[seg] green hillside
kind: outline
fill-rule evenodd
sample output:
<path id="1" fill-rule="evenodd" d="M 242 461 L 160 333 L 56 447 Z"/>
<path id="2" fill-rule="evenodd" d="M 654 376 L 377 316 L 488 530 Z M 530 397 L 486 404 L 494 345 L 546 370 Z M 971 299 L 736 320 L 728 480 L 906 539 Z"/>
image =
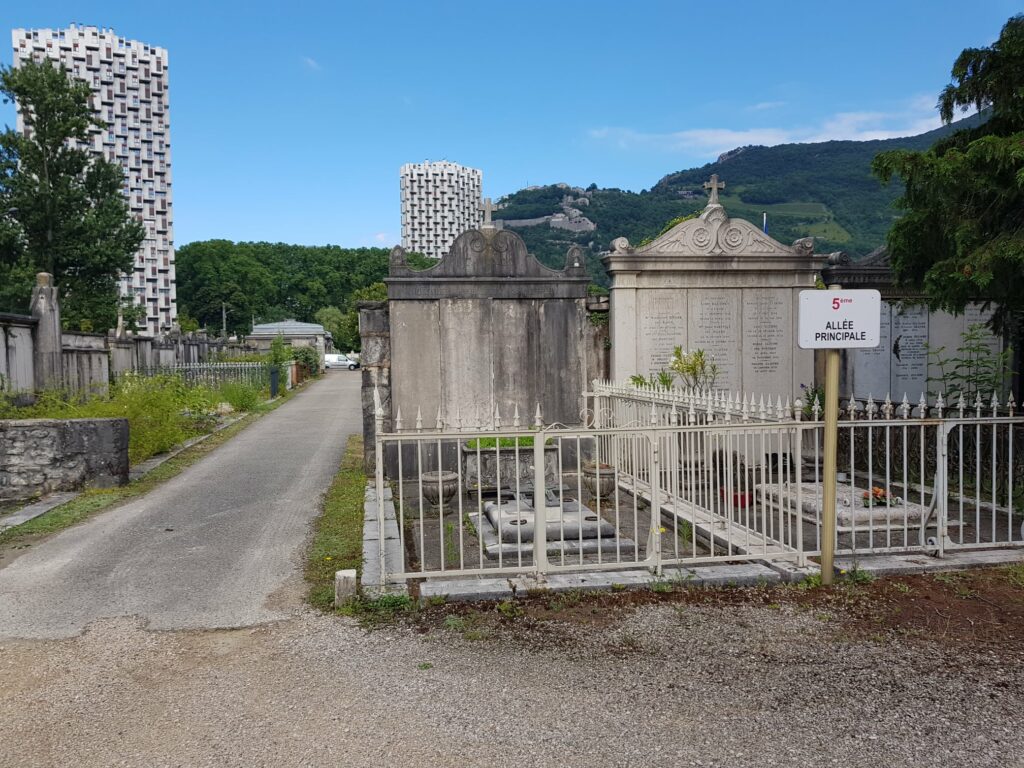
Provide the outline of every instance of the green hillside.
<path id="1" fill-rule="evenodd" d="M 891 205 L 902 191 L 900 185 L 883 186 L 870 172 L 871 161 L 878 152 L 902 148 L 922 151 L 950 132 L 977 124 L 979 117 L 975 116 L 918 136 L 874 141 L 834 141 L 822 143 L 743 147 L 724 154 L 715 163 L 666 175 L 650 189 L 638 193 L 592 186 L 585 190 L 558 185 L 523 190 L 504 197 L 495 219 L 529 219 L 560 212 L 563 196 L 588 197 L 588 205 L 573 205 L 598 226 L 595 231 L 575 233 L 540 225 L 516 228 L 531 251 L 550 266 L 562 266 L 568 246 L 575 242 L 589 249 L 588 265 L 596 283 L 608 284 L 598 253 L 609 248 L 611 240 L 624 235 L 634 244 L 659 233 L 668 220 L 704 208 L 705 196 L 702 185 L 714 173 L 728 185 L 720 197 L 729 214 L 761 225 L 762 211 L 768 214 L 769 235 L 785 243 L 807 236 L 815 236 L 817 252 L 844 250 L 856 259 L 883 244 L 891 223 L 899 213 Z"/>

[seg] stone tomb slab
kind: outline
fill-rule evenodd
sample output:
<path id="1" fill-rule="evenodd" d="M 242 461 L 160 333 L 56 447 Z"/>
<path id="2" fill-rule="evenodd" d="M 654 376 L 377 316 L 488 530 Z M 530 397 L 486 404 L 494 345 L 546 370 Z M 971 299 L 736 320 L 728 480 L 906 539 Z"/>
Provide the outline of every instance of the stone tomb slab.
<path id="1" fill-rule="evenodd" d="M 863 506 L 861 500 L 864 489 L 854 487 L 848 484 L 837 483 L 837 497 L 836 512 L 837 530 L 843 534 L 855 531 L 863 533 L 871 529 L 881 531 L 920 527 L 922 520 L 927 516 L 928 508 L 906 500 L 888 507 L 879 505 L 871 507 Z M 777 484 L 758 484 L 755 488 L 755 501 L 766 499 L 773 509 L 778 509 L 780 499 L 791 514 L 797 507 L 797 491 L 795 485 L 786 484 L 781 487 Z M 823 486 L 813 483 L 801 483 L 801 511 L 803 520 L 814 523 L 822 504 Z M 930 528 L 935 526 L 935 517 L 928 522 Z M 952 519 L 949 524 L 954 526 Z"/>

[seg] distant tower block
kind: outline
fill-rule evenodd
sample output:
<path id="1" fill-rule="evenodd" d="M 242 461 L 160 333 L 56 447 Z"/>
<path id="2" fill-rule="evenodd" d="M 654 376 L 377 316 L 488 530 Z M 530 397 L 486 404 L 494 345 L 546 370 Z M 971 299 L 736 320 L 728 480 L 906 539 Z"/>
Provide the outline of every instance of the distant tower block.
<path id="1" fill-rule="evenodd" d="M 400 172 L 402 247 L 438 259 L 445 255 L 456 238 L 467 230 L 480 227 L 484 221 L 484 212 L 481 206 L 482 188 L 482 171 L 445 161 L 428 163 L 402 165 Z"/>
<path id="2" fill-rule="evenodd" d="M 88 83 L 92 87 L 94 113 L 105 128 L 94 128 L 88 149 L 111 162 L 117 162 L 125 169 L 125 193 L 131 213 L 142 221 L 146 236 L 136 255 L 132 273 L 122 276 L 121 293 L 145 308 L 145 328 L 153 335 L 170 329 L 177 317 L 173 238 L 173 215 L 168 93 L 168 54 L 165 49 L 121 38 L 111 29 L 72 25 L 66 29 L 13 29 L 14 67 L 29 59 L 41 61 L 47 58 L 61 62 L 71 75 Z M 21 114 L 16 124 L 19 131 L 25 130 Z"/>

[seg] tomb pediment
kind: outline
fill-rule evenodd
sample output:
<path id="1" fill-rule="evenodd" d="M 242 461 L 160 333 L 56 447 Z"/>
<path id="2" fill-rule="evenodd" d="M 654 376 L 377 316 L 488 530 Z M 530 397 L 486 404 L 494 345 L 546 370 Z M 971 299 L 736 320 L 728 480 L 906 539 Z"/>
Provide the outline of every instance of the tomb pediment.
<path id="1" fill-rule="evenodd" d="M 770 237 L 746 220 L 730 218 L 721 204 L 711 204 L 696 218 L 682 222 L 649 243 L 632 250 L 637 254 L 665 254 L 700 257 L 715 255 L 763 255 L 790 256 L 809 255 L 812 250 L 811 242 L 799 241 L 792 246 L 786 246 Z"/>
<path id="2" fill-rule="evenodd" d="M 386 279 L 389 299 L 418 299 L 442 297 L 479 298 L 585 298 L 589 278 L 582 249 L 575 244 L 568 249 L 564 268 L 560 270 L 547 267 L 530 254 L 522 238 L 512 231 L 485 226 L 465 232 L 454 241 L 449 251 L 433 266 L 424 270 L 414 270 L 407 264 L 404 248 L 395 247 L 390 254 L 389 275 Z"/>

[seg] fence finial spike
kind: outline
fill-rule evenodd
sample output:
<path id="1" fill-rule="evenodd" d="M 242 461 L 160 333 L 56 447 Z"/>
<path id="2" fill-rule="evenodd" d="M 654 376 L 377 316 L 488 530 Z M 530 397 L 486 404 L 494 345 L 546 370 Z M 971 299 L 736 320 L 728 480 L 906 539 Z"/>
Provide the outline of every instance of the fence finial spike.
<path id="1" fill-rule="evenodd" d="M 909 419 L 911 408 L 908 397 L 907 393 L 905 392 L 899 408 L 901 415 L 904 420 Z"/>
<path id="2" fill-rule="evenodd" d="M 462 423 L 461 414 L 461 406 L 457 406 L 455 423 L 456 431 L 461 432 L 463 427 Z"/>
<path id="3" fill-rule="evenodd" d="M 926 418 L 928 410 L 928 406 L 926 397 L 923 391 L 919 399 L 918 405 L 920 418 Z"/>
<path id="4" fill-rule="evenodd" d="M 993 416 L 996 416 L 998 412 L 999 403 L 997 395 L 997 391 L 993 390 L 991 405 L 993 412 Z"/>
<path id="5" fill-rule="evenodd" d="M 873 420 L 875 414 L 877 410 L 875 402 L 870 391 L 865 405 L 865 409 L 867 416 L 868 420 Z"/>
<path id="6" fill-rule="evenodd" d="M 1012 417 L 1016 406 L 1015 399 L 1012 392 L 1011 392 L 1008 397 L 1006 405 L 1007 405 L 1009 416 Z"/>
<path id="7" fill-rule="evenodd" d="M 415 425 L 418 432 L 422 432 L 423 424 L 422 415 L 420 407 L 417 407 L 416 423 Z"/>
<path id="8" fill-rule="evenodd" d="M 982 400 L 980 390 L 976 394 L 975 409 L 976 407 L 976 417 L 980 418 L 982 414 L 983 403 Z"/>
<path id="9" fill-rule="evenodd" d="M 657 425 L 658 421 L 657 412 L 654 402 L 651 403 L 650 413 L 649 417 L 651 425 Z"/>
<path id="10" fill-rule="evenodd" d="M 542 417 L 541 406 L 539 401 L 536 406 L 534 426 L 539 429 L 543 426 Z"/>
<path id="11" fill-rule="evenodd" d="M 518 429 L 521 425 L 520 416 L 518 407 L 518 403 L 514 405 L 514 409 L 513 426 Z"/>
<path id="12" fill-rule="evenodd" d="M 501 420 L 499 407 L 496 403 L 494 414 L 494 426 L 495 430 L 501 430 Z"/>
<path id="13" fill-rule="evenodd" d="M 962 389 L 958 396 L 958 402 L 957 406 L 959 413 L 960 418 L 963 418 L 966 407 L 966 402 Z"/>
<path id="14" fill-rule="evenodd" d="M 437 431 L 444 431 L 444 423 L 442 417 L 442 413 L 440 404 L 437 409 L 436 420 L 436 425 L 435 427 Z"/>
<path id="15" fill-rule="evenodd" d="M 401 408 L 400 404 L 397 408 L 395 423 L 395 432 L 401 432 L 403 428 L 403 421 Z"/>
<path id="16" fill-rule="evenodd" d="M 893 413 L 893 404 L 889 393 L 887 392 L 882 408 L 883 418 L 891 421 Z"/>

